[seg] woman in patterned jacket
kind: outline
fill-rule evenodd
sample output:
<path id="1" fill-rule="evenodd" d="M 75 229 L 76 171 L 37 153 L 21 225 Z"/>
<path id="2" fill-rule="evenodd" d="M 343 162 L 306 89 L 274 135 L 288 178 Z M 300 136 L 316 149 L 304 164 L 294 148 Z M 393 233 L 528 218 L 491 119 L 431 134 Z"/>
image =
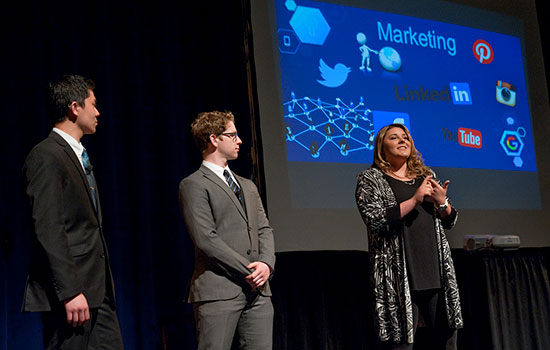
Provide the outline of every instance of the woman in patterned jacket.
<path id="1" fill-rule="evenodd" d="M 456 349 L 457 330 L 463 326 L 457 283 L 449 245 L 443 229 L 452 229 L 457 219 L 457 211 L 450 205 L 446 194 L 449 182 L 440 183 L 432 170 L 425 165 L 406 127 L 401 124 L 391 124 L 379 130 L 375 142 L 373 167 L 359 174 L 356 192 L 357 206 L 367 227 L 371 268 L 371 281 L 374 293 L 374 314 L 378 337 L 388 349 L 411 349 L 418 324 L 430 330 L 428 339 L 431 343 L 428 349 Z"/>

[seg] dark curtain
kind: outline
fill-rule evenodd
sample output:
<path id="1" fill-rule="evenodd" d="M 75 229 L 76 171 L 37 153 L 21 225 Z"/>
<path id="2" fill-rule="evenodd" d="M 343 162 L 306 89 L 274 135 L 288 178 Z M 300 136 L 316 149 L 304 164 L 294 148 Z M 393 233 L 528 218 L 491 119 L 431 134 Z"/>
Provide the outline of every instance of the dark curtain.
<path id="1" fill-rule="evenodd" d="M 550 349 L 550 283 L 547 270 L 541 255 L 525 256 L 519 254 L 508 257 L 484 258 L 486 271 L 489 300 L 489 317 L 491 321 L 491 338 L 493 342 L 493 349 L 511 350 L 516 349 Z"/>
<path id="2" fill-rule="evenodd" d="M 277 254 L 276 270 L 272 280 L 273 302 L 275 311 L 274 330 L 274 349 L 328 349 L 373 349 L 375 342 L 368 275 L 368 253 L 356 251 L 316 251 L 314 252 L 290 252 Z"/>
<path id="3" fill-rule="evenodd" d="M 453 252 L 456 266 L 465 323 L 465 328 L 459 332 L 459 349 L 491 349 L 498 350 L 533 349 L 550 349 L 550 285 L 548 271 L 550 248 L 524 248 L 516 251 L 482 251 L 470 253 L 459 250 Z"/>
<path id="4" fill-rule="evenodd" d="M 53 125 L 48 121 L 44 108 L 48 82 L 64 74 L 79 74 L 94 79 L 100 114 L 97 134 L 82 139 L 93 163 L 103 210 L 104 225 L 116 287 L 117 308 L 126 349 L 195 348 L 191 306 L 184 303 L 193 260 L 193 248 L 183 224 L 177 198 L 178 181 L 198 168 L 201 158 L 190 136 L 190 124 L 198 112 L 217 109 L 233 111 L 243 144 L 239 159 L 231 164 L 233 170 L 248 178 L 252 175 L 250 113 L 244 42 L 243 6 L 240 1 L 142 1 L 118 1 L 66 2 L 46 1 L 12 2 L 1 5 L 0 40 L 2 44 L 2 68 L 0 113 L 3 123 L 0 153 L 2 161 L 0 226 L 0 349 L 41 349 L 41 325 L 38 315 L 19 313 L 29 258 L 30 215 L 21 170 L 26 155 L 35 144 L 47 137 Z"/>
<path id="5" fill-rule="evenodd" d="M 288 349 L 338 349 L 345 350 L 380 349 L 373 327 L 373 308 L 368 279 L 368 253 L 355 251 L 337 252 L 297 252 L 279 253 L 272 285 L 275 311 L 274 333 L 274 348 L 279 350 Z M 516 350 L 520 349 L 539 350 L 550 349 L 550 286 L 548 278 L 548 264 L 550 256 L 550 248 L 529 248 L 513 251 L 494 251 L 466 252 L 461 249 L 453 250 L 465 327 L 458 332 L 458 350 Z M 431 349 L 425 343 L 426 332 L 421 327 L 417 331 L 414 349 L 419 350 Z"/>

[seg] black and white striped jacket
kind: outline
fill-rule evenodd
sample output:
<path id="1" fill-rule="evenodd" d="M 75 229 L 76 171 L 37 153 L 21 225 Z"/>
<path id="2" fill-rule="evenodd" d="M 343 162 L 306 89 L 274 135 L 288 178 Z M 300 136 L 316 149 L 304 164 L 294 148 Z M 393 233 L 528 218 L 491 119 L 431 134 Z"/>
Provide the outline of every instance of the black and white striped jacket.
<path id="1" fill-rule="evenodd" d="M 356 202 L 361 215 L 367 227 L 370 260 L 371 264 L 370 277 L 374 292 L 375 312 L 375 324 L 377 328 L 378 336 L 381 341 L 388 341 L 413 343 L 413 319 L 411 298 L 408 281 L 404 246 L 402 234 L 403 227 L 401 220 L 391 220 L 387 214 L 389 210 L 399 205 L 391 188 L 380 169 L 373 167 L 359 174 L 356 190 Z M 434 221 L 440 265 L 440 272 L 445 296 L 447 316 L 449 327 L 453 329 L 458 329 L 463 327 L 458 288 L 449 244 L 443 230 L 452 228 L 456 222 L 458 215 L 453 207 L 452 215 L 443 220 L 439 219 L 434 211 Z"/>

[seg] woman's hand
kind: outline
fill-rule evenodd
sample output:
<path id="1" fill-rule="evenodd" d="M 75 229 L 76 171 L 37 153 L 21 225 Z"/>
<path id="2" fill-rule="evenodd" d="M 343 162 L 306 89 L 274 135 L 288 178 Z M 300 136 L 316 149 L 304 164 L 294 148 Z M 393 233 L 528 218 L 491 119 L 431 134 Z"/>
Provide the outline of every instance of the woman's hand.
<path id="1" fill-rule="evenodd" d="M 430 197 L 433 202 L 436 206 L 440 206 L 446 203 L 446 195 L 448 186 L 450 182 L 450 180 L 445 181 L 442 185 L 438 185 L 440 184 L 433 180 L 432 176 L 430 176 L 425 179 L 429 178 L 429 182 L 431 186 L 432 190 Z"/>
<path id="2" fill-rule="evenodd" d="M 400 210 L 401 218 L 403 218 L 407 215 L 418 205 L 422 203 L 425 199 L 429 201 L 433 192 L 433 187 L 430 181 L 433 177 L 431 176 L 426 177 L 418 188 L 413 196 L 407 200 L 400 203 Z"/>
<path id="3" fill-rule="evenodd" d="M 425 178 L 422 183 L 418 188 L 416 192 L 413 197 L 417 205 L 421 203 L 426 199 L 430 199 L 432 196 L 434 191 L 432 182 L 436 182 L 433 180 L 433 176 L 430 175 Z"/>

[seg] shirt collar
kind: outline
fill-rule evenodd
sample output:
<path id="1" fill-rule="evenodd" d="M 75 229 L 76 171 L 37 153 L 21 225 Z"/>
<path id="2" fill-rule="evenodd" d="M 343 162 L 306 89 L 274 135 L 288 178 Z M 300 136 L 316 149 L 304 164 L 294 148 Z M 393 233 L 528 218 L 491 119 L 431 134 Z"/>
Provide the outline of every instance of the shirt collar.
<path id="1" fill-rule="evenodd" d="M 220 178 L 225 182 L 227 182 L 223 174 L 224 170 L 228 170 L 232 177 L 233 177 L 231 170 L 230 170 L 228 164 L 226 167 L 222 167 L 214 163 L 203 160 L 201 165 L 203 165 L 212 171 Z"/>
<path id="2" fill-rule="evenodd" d="M 82 165 L 82 154 L 84 150 L 84 146 L 73 137 L 67 133 L 59 129 L 54 127 L 53 130 L 55 132 L 63 138 L 70 146 L 73 150 L 77 157 L 81 163 Z"/>

